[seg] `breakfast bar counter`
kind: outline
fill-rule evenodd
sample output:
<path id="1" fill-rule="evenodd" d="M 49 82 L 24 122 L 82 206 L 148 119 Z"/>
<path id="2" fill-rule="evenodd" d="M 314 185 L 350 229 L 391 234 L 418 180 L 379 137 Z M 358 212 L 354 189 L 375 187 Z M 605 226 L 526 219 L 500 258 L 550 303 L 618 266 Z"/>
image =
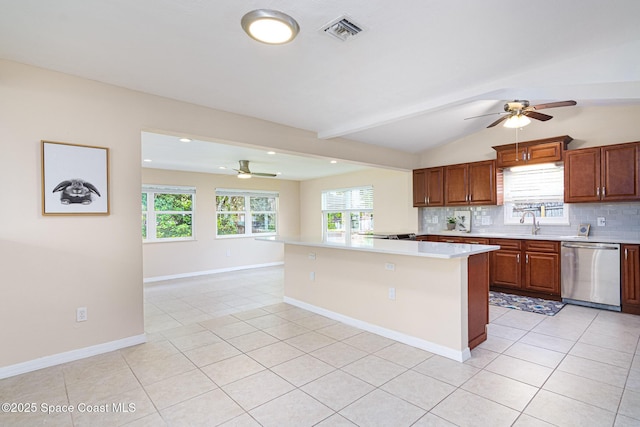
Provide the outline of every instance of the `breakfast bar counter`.
<path id="1" fill-rule="evenodd" d="M 485 340 L 488 321 L 489 266 L 488 252 L 499 249 L 498 246 L 374 239 L 347 243 L 325 242 L 313 239 L 283 238 L 277 236 L 259 239 L 284 244 L 284 266 L 285 272 L 284 301 L 288 303 L 345 323 L 458 361 L 463 361 L 470 357 L 470 349 Z"/>

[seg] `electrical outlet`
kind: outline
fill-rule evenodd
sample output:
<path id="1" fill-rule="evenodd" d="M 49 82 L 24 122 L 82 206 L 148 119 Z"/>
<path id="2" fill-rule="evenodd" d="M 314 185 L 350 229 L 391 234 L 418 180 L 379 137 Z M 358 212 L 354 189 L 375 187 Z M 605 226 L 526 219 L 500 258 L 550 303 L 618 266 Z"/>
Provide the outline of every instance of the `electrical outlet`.
<path id="1" fill-rule="evenodd" d="M 311 260 L 316 260 L 316 254 L 311 252 L 309 253 L 308 254 L 308 259 Z"/>
<path id="2" fill-rule="evenodd" d="M 393 263 L 386 263 L 385 265 L 385 269 L 389 271 L 395 271 L 395 264 Z"/>
<path id="3" fill-rule="evenodd" d="M 310 272 L 309 275 L 309 280 L 311 281 L 315 281 L 315 272 Z"/>
<path id="4" fill-rule="evenodd" d="M 88 320 L 87 308 L 85 307 L 78 307 L 76 311 L 76 321 L 79 322 L 83 322 Z"/>
<path id="5" fill-rule="evenodd" d="M 228 249 L 226 251 L 226 256 L 229 257 L 231 256 L 231 251 L 232 250 Z"/>
<path id="6" fill-rule="evenodd" d="M 391 300 L 395 300 L 396 298 L 396 291 L 394 287 L 390 287 L 388 291 L 388 298 Z"/>
<path id="7" fill-rule="evenodd" d="M 597 226 L 606 226 L 606 221 L 605 217 L 597 217 Z"/>

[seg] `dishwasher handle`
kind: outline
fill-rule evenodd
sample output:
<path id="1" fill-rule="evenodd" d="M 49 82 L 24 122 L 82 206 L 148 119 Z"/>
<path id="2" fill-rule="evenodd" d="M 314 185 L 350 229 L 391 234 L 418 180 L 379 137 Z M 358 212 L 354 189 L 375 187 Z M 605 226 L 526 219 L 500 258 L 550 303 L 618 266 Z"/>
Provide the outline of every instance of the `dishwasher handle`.
<path id="1" fill-rule="evenodd" d="M 596 250 L 619 250 L 620 248 L 618 244 L 594 243 L 569 242 L 562 242 L 562 247 L 569 248 L 591 249 Z"/>

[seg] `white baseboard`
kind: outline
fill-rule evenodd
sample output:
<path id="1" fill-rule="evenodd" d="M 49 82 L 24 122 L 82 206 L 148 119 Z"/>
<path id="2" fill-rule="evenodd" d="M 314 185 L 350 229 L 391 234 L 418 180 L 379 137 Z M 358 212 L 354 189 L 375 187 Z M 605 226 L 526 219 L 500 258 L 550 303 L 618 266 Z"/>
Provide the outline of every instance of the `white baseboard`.
<path id="1" fill-rule="evenodd" d="M 117 350 L 146 342 L 146 336 L 143 334 L 92 346 L 52 355 L 4 367 L 0 367 L 0 379 L 6 378 L 25 373 L 81 359 Z"/>
<path id="2" fill-rule="evenodd" d="M 425 350 L 430 352 L 459 362 L 463 362 L 471 357 L 470 349 L 467 347 L 461 351 L 456 350 L 436 344 L 431 342 L 389 329 L 353 318 L 285 296 L 284 302 L 346 324 L 411 346 Z"/>
<path id="3" fill-rule="evenodd" d="M 260 268 L 283 265 L 285 263 L 281 261 L 281 262 L 266 263 L 262 264 L 257 264 L 233 267 L 210 270 L 193 272 L 177 274 L 173 275 L 149 277 L 143 279 L 143 283 L 149 283 L 169 280 L 187 278 L 215 274 L 251 269 Z"/>

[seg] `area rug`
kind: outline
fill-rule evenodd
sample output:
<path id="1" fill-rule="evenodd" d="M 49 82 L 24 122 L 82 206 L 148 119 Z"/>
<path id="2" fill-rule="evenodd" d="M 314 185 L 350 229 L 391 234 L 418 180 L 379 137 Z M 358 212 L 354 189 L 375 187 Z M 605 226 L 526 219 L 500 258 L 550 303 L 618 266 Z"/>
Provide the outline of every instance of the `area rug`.
<path id="1" fill-rule="evenodd" d="M 559 312 L 563 308 L 565 304 L 559 301 L 555 301 L 509 294 L 499 292 L 489 291 L 489 303 L 493 305 L 513 309 L 541 314 L 553 316 Z"/>

